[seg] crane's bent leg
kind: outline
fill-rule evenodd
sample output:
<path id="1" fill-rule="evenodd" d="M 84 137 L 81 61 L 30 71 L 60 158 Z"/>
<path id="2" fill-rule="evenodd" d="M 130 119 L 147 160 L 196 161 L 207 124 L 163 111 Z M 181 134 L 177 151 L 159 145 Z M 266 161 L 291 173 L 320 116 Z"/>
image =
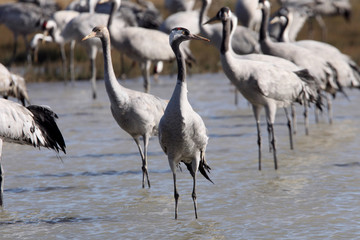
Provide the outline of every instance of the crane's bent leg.
<path id="1" fill-rule="evenodd" d="M 143 172 L 143 185 L 144 183 L 144 172 L 145 174 L 145 175 L 147 179 L 148 186 L 150 189 L 150 182 L 148 173 L 147 164 L 147 153 L 149 140 L 149 136 L 147 135 L 146 134 L 143 138 L 144 144 L 144 159 L 142 168 Z"/>
<path id="2" fill-rule="evenodd" d="M 3 194 L 4 178 L 4 174 L 1 162 L 2 154 L 2 148 L 3 142 L 1 138 L 0 140 L 0 207 L 4 206 L 3 205 Z"/>
<path id="3" fill-rule="evenodd" d="M 288 112 L 286 108 L 284 107 L 285 114 L 287 119 L 287 124 L 289 132 L 290 148 L 292 150 L 294 149 L 293 144 L 293 135 L 292 126 L 291 119 Z"/>
<path id="4" fill-rule="evenodd" d="M 137 146 L 138 146 L 138 148 L 142 161 L 142 170 L 143 174 L 142 179 L 142 188 L 144 188 L 145 182 L 144 166 L 145 160 L 144 154 L 142 150 L 140 145 L 139 140 L 138 138 L 134 138 L 135 141 Z"/>

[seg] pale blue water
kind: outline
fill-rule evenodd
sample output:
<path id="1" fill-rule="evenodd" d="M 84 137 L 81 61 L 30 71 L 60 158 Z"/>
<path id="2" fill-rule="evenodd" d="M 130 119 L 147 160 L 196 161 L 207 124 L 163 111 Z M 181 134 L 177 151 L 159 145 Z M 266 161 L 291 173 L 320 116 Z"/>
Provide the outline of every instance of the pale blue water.
<path id="1" fill-rule="evenodd" d="M 199 219 L 195 221 L 191 196 L 192 180 L 184 165 L 182 173 L 178 173 L 178 187 L 180 195 L 179 220 L 174 220 L 173 180 L 166 157 L 159 146 L 157 138 L 151 140 L 149 148 L 149 166 L 152 189 L 141 189 L 141 164 L 136 145 L 130 137 L 118 127 L 111 115 L 103 81 L 98 81 L 98 99 L 94 101 L 90 98 L 90 83 L 78 81 L 74 86 L 57 83 L 28 84 L 28 88 L 32 103 L 49 105 L 59 116 L 58 122 L 67 143 L 67 155 L 61 155 L 63 164 L 53 152 L 45 149 L 40 151 L 31 147 L 6 144 L 3 150 L 3 165 L 5 172 L 4 208 L 0 213 L 0 239 L 313 239 L 360 239 L 360 110 L 359 106 L 360 94 L 358 90 L 347 90 L 350 102 L 340 95 L 334 100 L 334 125 L 329 125 L 324 114 L 319 124 L 315 124 L 312 108 L 310 116 L 310 136 L 305 136 L 303 127 L 302 108 L 298 108 L 298 133 L 295 137 L 295 150 L 289 150 L 288 135 L 283 109 L 279 109 L 275 128 L 280 169 L 274 171 L 272 154 L 268 152 L 266 126 L 262 125 L 263 139 L 263 170 L 259 173 L 257 166 L 256 128 L 251 108 L 242 97 L 237 108 L 234 104 L 233 89 L 223 74 L 195 75 L 188 79 L 189 99 L 193 107 L 203 118 L 208 129 L 210 138 L 207 150 L 207 160 L 212 169 L 210 176 L 215 184 L 209 182 L 199 175 L 197 191 Z M 175 82 L 175 77 L 162 76 L 159 84 L 152 84 L 152 93 L 164 98 L 170 98 Z M 121 82 L 127 87 L 142 91 L 142 80 Z"/>

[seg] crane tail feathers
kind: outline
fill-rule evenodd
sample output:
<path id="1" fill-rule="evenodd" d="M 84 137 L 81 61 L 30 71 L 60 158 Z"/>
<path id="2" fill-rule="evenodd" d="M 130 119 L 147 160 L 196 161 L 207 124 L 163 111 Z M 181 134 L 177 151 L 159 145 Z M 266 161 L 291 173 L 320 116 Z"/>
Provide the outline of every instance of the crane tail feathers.
<path id="1" fill-rule="evenodd" d="M 199 170 L 202 175 L 208 180 L 212 183 L 214 184 L 214 183 L 210 178 L 207 173 L 210 173 L 211 168 L 210 167 L 207 163 L 205 159 L 204 152 L 201 152 L 201 157 L 199 166 Z"/>
<path id="2" fill-rule="evenodd" d="M 56 120 L 58 117 L 53 111 L 48 108 L 41 106 L 31 105 L 26 108 L 34 115 L 34 120 L 36 124 L 39 128 L 44 137 L 45 141 L 44 143 L 44 147 L 50 148 L 54 150 L 58 153 L 60 150 L 66 153 L 66 147 L 64 139 L 56 123 Z"/>

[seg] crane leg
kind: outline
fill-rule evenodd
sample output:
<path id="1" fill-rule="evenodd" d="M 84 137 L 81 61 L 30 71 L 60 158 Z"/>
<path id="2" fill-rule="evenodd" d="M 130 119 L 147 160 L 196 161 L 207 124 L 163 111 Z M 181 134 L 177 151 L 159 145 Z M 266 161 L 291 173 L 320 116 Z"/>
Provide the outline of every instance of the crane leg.
<path id="1" fill-rule="evenodd" d="M 308 104 L 305 100 L 304 105 L 304 118 L 305 130 L 305 134 L 308 135 L 309 135 L 309 125 L 308 110 Z"/>
<path id="2" fill-rule="evenodd" d="M 260 124 L 257 120 L 256 127 L 257 125 L 257 136 L 258 152 L 258 170 L 261 170 L 261 157 L 262 159 L 261 152 L 261 135 Z"/>
<path id="3" fill-rule="evenodd" d="M 141 63 L 141 69 L 144 81 L 144 92 L 149 93 L 150 91 L 150 75 L 149 71 L 150 71 L 151 62 L 150 61 L 146 61 Z"/>
<path id="4" fill-rule="evenodd" d="M 143 138 L 144 144 L 144 156 L 142 169 L 143 171 L 143 186 L 144 184 L 144 174 L 145 174 L 147 181 L 148 186 L 150 189 L 151 185 L 150 187 L 150 182 L 148 173 L 147 164 L 147 152 L 148 148 L 149 138 L 150 137 L 146 136 Z"/>
<path id="5" fill-rule="evenodd" d="M 257 135 L 258 153 L 258 169 L 260 172 L 261 168 L 261 157 L 262 159 L 261 150 L 261 138 L 260 121 L 260 114 L 261 108 L 258 107 L 253 105 L 253 111 L 256 122 L 257 131 Z"/>
<path id="6" fill-rule="evenodd" d="M 147 176 L 148 184 L 149 188 L 150 186 L 150 184 L 147 171 L 146 162 L 145 156 L 140 145 L 139 139 L 138 138 L 134 138 L 135 141 L 138 147 L 139 152 L 142 160 L 142 173 L 143 171 L 142 180 L 142 188 L 145 188 L 145 175 Z M 144 139 L 144 147 L 145 145 L 145 137 Z M 147 149 L 146 147 L 146 149 L 145 152 Z"/>
<path id="7" fill-rule="evenodd" d="M 293 104 L 291 104 L 291 114 L 292 120 L 293 134 L 296 135 L 297 131 L 297 125 L 296 116 L 296 112 L 295 105 Z"/>
<path id="8" fill-rule="evenodd" d="M 285 114 L 287 118 L 287 124 L 289 132 L 290 148 L 292 150 L 294 149 L 293 144 L 293 135 L 292 126 L 291 119 L 288 112 L 286 108 L 284 108 Z"/>
<path id="9" fill-rule="evenodd" d="M 196 220 L 198 218 L 197 209 L 197 202 L 196 187 L 196 171 L 193 176 L 193 188 L 192 197 L 194 205 L 195 216 Z"/>
<path id="10" fill-rule="evenodd" d="M 174 187 L 174 191 L 175 207 L 175 219 L 177 219 L 178 213 L 178 202 L 179 196 L 176 185 L 176 174 L 177 173 L 173 172 L 173 177 Z"/>
<path id="11" fill-rule="evenodd" d="M 275 171 L 278 168 L 277 161 L 276 149 L 275 144 L 275 138 L 273 124 L 269 122 L 268 125 L 268 129 L 270 129 L 271 135 L 271 143 L 273 150 L 274 161 Z"/>
<path id="12" fill-rule="evenodd" d="M 4 174 L 1 162 L 2 154 L 2 148 L 3 142 L 1 138 L 0 140 L 0 207 L 4 206 L 3 205 L 3 194 L 4 178 Z"/>
<path id="13" fill-rule="evenodd" d="M 329 124 L 332 124 L 333 122 L 333 115 L 332 106 L 332 102 L 331 98 L 329 94 L 328 93 L 326 98 L 327 102 L 327 106 L 328 114 Z"/>

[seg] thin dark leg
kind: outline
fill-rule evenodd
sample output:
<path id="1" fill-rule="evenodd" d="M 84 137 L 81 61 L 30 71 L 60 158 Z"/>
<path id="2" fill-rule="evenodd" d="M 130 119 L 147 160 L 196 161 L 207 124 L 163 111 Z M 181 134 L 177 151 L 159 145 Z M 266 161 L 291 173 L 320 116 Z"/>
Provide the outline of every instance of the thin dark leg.
<path id="1" fill-rule="evenodd" d="M 194 174 L 193 179 L 193 188 L 192 197 L 194 204 L 195 217 L 196 219 L 198 218 L 197 209 L 197 202 L 196 187 L 196 174 Z"/>
<path id="2" fill-rule="evenodd" d="M 290 148 L 292 150 L 294 149 L 293 144 L 293 133 L 292 128 L 291 119 L 286 108 L 284 108 L 285 114 L 287 118 L 287 124 L 289 132 Z"/>
<path id="3" fill-rule="evenodd" d="M 273 124 L 269 123 L 268 124 L 268 128 L 270 129 L 271 135 L 271 143 L 273 150 L 274 161 L 275 171 L 278 168 L 277 161 L 276 149 L 275 144 L 275 138 Z"/>
<path id="4" fill-rule="evenodd" d="M 297 125 L 296 116 L 296 112 L 295 105 L 293 104 L 291 104 L 291 112 L 292 122 L 293 130 L 293 134 L 296 135 L 297 131 Z"/>
<path id="5" fill-rule="evenodd" d="M 177 174 L 173 173 L 174 188 L 174 192 L 175 206 L 175 219 L 177 219 L 178 213 L 178 202 L 179 196 L 176 185 L 176 175 Z"/>
<path id="6" fill-rule="evenodd" d="M 149 72 L 151 63 L 149 62 L 151 61 L 146 61 L 141 64 L 143 78 L 144 80 L 144 92 L 149 93 L 150 91 L 150 74 Z"/>
<path id="7" fill-rule="evenodd" d="M 269 123 L 267 129 L 268 133 L 268 137 L 269 147 L 269 151 L 271 154 L 272 150 L 271 137 L 271 130 L 269 126 Z"/>
<path id="8" fill-rule="evenodd" d="M 260 124 L 259 122 L 256 123 L 257 129 L 257 136 L 258 152 L 258 169 L 261 170 L 261 157 L 262 159 L 261 152 L 261 139 Z"/>
<path id="9" fill-rule="evenodd" d="M 142 173 L 143 171 L 142 180 L 142 188 L 146 187 L 145 186 L 145 174 L 144 169 L 147 168 L 143 165 L 147 165 L 145 163 L 144 155 L 140 145 L 139 140 L 138 138 L 134 138 L 135 141 L 138 147 L 139 152 L 142 160 Z"/>
<path id="10" fill-rule="evenodd" d="M 308 135 L 309 135 L 309 125 L 308 110 L 308 104 L 305 100 L 304 105 L 304 118 L 305 130 L 305 134 Z"/>
<path id="11" fill-rule="evenodd" d="M 143 166 L 142 171 L 143 169 L 143 175 L 145 174 L 147 181 L 148 186 L 150 189 L 150 182 L 148 173 L 147 164 L 147 153 L 148 147 L 149 137 L 146 136 L 143 138 L 144 142 L 144 157 Z M 144 181 L 144 180 L 143 178 L 143 183 Z M 144 178 L 144 176 L 142 177 Z"/>
<path id="12" fill-rule="evenodd" d="M 329 124 L 332 124 L 333 122 L 333 115 L 332 106 L 332 102 L 331 98 L 329 94 L 327 94 L 327 108 L 328 112 Z"/>

